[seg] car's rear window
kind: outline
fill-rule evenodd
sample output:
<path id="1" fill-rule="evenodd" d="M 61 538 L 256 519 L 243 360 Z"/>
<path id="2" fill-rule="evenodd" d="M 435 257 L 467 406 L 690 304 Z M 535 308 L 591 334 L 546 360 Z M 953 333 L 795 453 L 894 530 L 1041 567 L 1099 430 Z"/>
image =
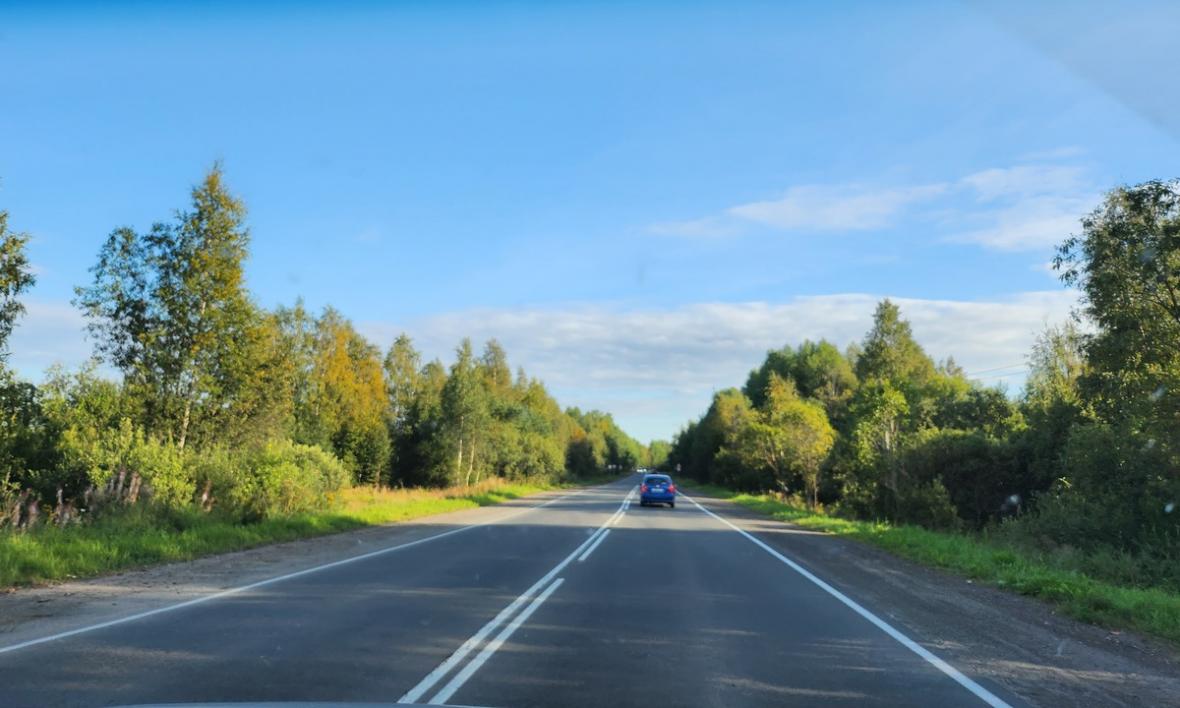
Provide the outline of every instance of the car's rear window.
<path id="1" fill-rule="evenodd" d="M 645 478 L 644 483 L 647 484 L 664 484 L 670 482 L 670 478 L 663 476 L 650 476 Z"/>

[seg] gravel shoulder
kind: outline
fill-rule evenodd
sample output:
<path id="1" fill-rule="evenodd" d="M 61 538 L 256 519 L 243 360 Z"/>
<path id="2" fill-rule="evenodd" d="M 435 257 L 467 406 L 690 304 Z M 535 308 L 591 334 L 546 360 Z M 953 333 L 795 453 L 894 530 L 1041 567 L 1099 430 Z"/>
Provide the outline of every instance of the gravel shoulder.
<path id="1" fill-rule="evenodd" d="M 970 676 L 998 684 L 1035 706 L 1180 706 L 1180 653 L 1162 642 L 1131 633 L 1104 629 L 1059 614 L 1049 604 L 913 563 L 875 547 L 772 520 L 730 502 L 700 494 L 696 499 L 799 563 Z"/>

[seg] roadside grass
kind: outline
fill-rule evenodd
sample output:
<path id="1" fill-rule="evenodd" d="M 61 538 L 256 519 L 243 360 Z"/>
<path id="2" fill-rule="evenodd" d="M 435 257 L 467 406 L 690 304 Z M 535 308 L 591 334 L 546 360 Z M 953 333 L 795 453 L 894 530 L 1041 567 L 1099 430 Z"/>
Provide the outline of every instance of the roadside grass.
<path id="1" fill-rule="evenodd" d="M 974 535 L 933 531 L 919 527 L 839 518 L 791 504 L 774 496 L 744 494 L 709 485 L 693 485 L 693 490 L 728 500 L 755 511 L 806 529 L 820 531 L 872 544 L 902 557 L 1049 602 L 1076 619 L 1114 629 L 1129 629 L 1162 638 L 1180 646 L 1180 595 L 1158 588 L 1122 586 L 1098 580 L 1078 571 L 1054 567 L 1049 560 L 1025 549 L 1015 547 L 983 534 Z"/>
<path id="2" fill-rule="evenodd" d="M 331 509 L 321 512 L 247 522 L 192 510 L 173 510 L 136 507 L 83 525 L 61 528 L 46 526 L 27 533 L 0 532 L 0 589 L 97 575 L 154 564 L 179 561 L 266 544 L 337 533 L 369 526 L 401 522 L 432 515 L 495 504 L 559 487 L 553 485 L 517 484 L 493 480 L 466 488 L 381 490 L 363 487 L 346 490 L 335 499 Z"/>

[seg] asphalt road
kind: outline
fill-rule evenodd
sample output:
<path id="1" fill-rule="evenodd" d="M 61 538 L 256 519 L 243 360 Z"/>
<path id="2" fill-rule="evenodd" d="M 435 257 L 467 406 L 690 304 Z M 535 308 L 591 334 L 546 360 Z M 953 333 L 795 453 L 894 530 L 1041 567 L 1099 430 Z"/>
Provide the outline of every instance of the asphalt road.
<path id="1" fill-rule="evenodd" d="M 79 624 L 61 635 L 25 636 L 17 643 L 0 636 L 0 706 L 87 706 L 185 702 L 284 701 L 432 702 L 481 706 L 612 706 L 645 705 L 724 706 L 842 705 L 966 706 L 1022 702 L 986 680 L 961 674 L 917 638 L 889 623 L 889 608 L 857 603 L 857 588 L 827 586 L 823 567 L 803 568 L 778 551 L 774 540 L 731 523 L 722 505 L 712 514 L 683 497 L 676 509 L 644 508 L 630 502 L 637 476 L 616 483 L 503 510 L 470 526 L 454 521 L 390 539 L 390 549 L 178 607 L 164 605 L 139 618 L 104 620 L 105 627 Z"/>

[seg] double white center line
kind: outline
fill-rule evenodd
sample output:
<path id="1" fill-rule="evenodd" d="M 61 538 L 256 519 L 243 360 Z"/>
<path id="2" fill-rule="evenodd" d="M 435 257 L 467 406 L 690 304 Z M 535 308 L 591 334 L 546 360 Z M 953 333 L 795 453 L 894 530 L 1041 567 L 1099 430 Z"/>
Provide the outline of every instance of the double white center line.
<path id="1" fill-rule="evenodd" d="M 433 705 L 444 704 L 485 663 L 562 583 L 564 579 L 555 577 L 574 559 L 584 560 L 609 533 L 608 527 L 617 522 L 629 507 L 636 488 L 632 488 L 613 515 L 572 552 L 480 629 L 445 660 L 399 699 L 399 703 L 416 703 L 478 647 L 484 645 L 481 651 L 446 683 L 427 703 Z M 484 644 L 488 637 L 501 626 L 505 625 L 494 638 Z"/>

